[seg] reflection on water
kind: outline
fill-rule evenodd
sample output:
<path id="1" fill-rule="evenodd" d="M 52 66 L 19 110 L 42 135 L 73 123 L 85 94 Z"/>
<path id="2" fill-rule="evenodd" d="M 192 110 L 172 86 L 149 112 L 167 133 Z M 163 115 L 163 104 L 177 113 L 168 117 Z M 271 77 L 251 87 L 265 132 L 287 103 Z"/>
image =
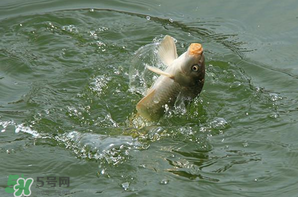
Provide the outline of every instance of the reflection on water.
<path id="1" fill-rule="evenodd" d="M 237 21 L 221 19 L 181 20 L 174 17 L 157 17 L 153 15 L 93 9 L 72 10 L 52 12 L 15 17 L 2 20 L 0 30 L 1 40 L 6 41 L 0 43 L 0 91 L 2 95 L 0 103 L 0 155 L 7 163 L 1 163 L 0 167 L 6 174 L 25 173 L 29 176 L 48 175 L 52 173 L 71 176 L 74 194 L 86 194 L 95 195 L 101 193 L 109 196 L 124 191 L 143 196 L 148 196 L 159 189 L 164 196 L 172 195 L 189 196 L 195 192 L 213 196 L 227 195 L 232 193 L 253 196 L 265 192 L 269 195 L 278 187 L 286 194 L 295 191 L 296 179 L 298 172 L 296 168 L 297 158 L 297 98 L 292 96 L 292 86 L 296 79 L 266 65 L 245 58 L 250 49 L 235 34 L 227 33 L 236 27 L 246 29 Z M 157 44 L 167 33 L 177 39 L 178 53 L 185 50 L 189 43 L 200 41 L 206 50 L 206 82 L 203 92 L 188 106 L 176 106 L 174 110 L 169 110 L 159 122 L 137 126 L 139 123 L 129 124 L 135 113 L 135 105 L 155 78 L 153 74 L 144 70 L 146 65 L 162 67 L 155 54 Z"/>

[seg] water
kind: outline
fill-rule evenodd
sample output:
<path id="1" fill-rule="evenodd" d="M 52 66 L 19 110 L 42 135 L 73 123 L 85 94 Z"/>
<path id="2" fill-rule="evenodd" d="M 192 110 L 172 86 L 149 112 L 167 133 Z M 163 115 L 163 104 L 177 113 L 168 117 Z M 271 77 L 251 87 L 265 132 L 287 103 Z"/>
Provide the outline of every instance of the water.
<path id="1" fill-rule="evenodd" d="M 297 62 L 297 16 L 298 3 L 290 0 L 284 1 L 269 0 L 263 1 L 182 1 L 83 1 L 25 1 L 16 0 L 0 2 L 0 62 L 0 146 L 1 196 L 13 196 L 5 192 L 9 175 L 16 174 L 34 178 L 31 196 L 287 196 L 297 196 L 298 152 Z M 185 51 L 190 42 L 200 42 L 204 46 L 206 61 L 206 82 L 203 92 L 190 106 L 169 111 L 160 121 L 141 127 L 132 120 L 136 104 L 142 97 L 143 86 L 134 87 L 130 82 L 130 67 L 159 62 L 143 46 L 153 46 L 166 34 L 175 37 L 179 55 Z M 70 187 L 51 187 L 47 184 L 37 188 L 37 177 L 70 177 Z M 135 62 L 136 54 L 141 57 Z"/>

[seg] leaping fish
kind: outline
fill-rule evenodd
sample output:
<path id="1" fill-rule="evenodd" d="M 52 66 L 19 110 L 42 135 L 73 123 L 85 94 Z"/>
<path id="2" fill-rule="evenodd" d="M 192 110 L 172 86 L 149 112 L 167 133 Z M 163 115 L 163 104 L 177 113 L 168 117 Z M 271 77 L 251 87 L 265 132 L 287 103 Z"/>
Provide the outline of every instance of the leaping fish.
<path id="1" fill-rule="evenodd" d="M 149 70 L 160 75 L 147 92 L 146 96 L 139 101 L 136 107 L 138 114 L 149 121 L 158 120 L 163 115 L 166 106 L 170 107 L 174 105 L 177 99 L 178 95 L 186 98 L 190 100 L 194 99 L 201 91 L 204 85 L 205 71 L 205 61 L 203 53 L 203 47 L 198 43 L 192 43 L 188 48 L 188 50 L 178 57 L 175 43 L 173 37 L 166 35 L 162 41 L 158 49 L 158 55 L 161 60 L 167 67 L 164 71 L 155 67 L 147 66 Z"/>

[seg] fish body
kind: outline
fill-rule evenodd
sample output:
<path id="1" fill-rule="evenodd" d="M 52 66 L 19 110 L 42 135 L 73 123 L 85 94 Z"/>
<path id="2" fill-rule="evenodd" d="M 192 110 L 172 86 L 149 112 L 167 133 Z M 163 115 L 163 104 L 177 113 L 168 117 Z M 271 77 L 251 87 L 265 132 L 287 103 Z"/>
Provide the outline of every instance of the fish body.
<path id="1" fill-rule="evenodd" d="M 161 60 L 168 67 L 163 71 L 157 68 L 148 66 L 148 69 L 160 75 L 158 78 L 147 92 L 146 96 L 139 101 L 136 107 L 139 115 L 150 121 L 159 119 L 163 114 L 166 107 L 170 107 L 174 105 L 178 97 L 182 96 L 190 101 L 197 96 L 201 91 L 204 85 L 205 69 L 205 63 L 202 46 L 198 43 L 192 43 L 189 47 L 187 51 L 178 57 L 174 39 L 169 36 L 165 36 L 158 49 L 158 54 Z"/>

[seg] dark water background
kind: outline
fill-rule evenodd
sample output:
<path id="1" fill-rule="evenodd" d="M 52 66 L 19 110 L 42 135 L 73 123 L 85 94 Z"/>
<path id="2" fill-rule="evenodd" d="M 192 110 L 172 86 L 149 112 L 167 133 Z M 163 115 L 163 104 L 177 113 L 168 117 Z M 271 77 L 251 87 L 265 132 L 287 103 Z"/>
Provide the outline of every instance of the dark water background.
<path id="1" fill-rule="evenodd" d="M 32 196 L 280 196 L 290 197 L 298 195 L 298 103 L 297 99 L 298 77 L 297 61 L 298 41 L 298 2 L 293 0 L 279 1 L 275 0 L 251 1 L 156 1 L 81 1 L 1 0 L 0 7 L 0 171 L 0 196 L 14 196 L 5 192 L 9 175 L 16 174 L 34 178 L 41 177 L 70 177 L 70 187 L 37 187 L 36 181 L 32 187 Z M 136 51 L 148 44 L 156 43 L 167 33 L 177 39 L 178 54 L 183 53 L 191 42 L 200 42 L 204 46 L 206 61 L 206 84 L 202 93 L 187 109 L 177 109 L 170 112 L 159 122 L 141 128 L 130 124 L 130 119 L 135 112 L 135 106 L 142 96 L 130 88 L 129 71 Z M 139 55 L 143 61 L 149 64 L 155 61 L 144 49 Z"/>

